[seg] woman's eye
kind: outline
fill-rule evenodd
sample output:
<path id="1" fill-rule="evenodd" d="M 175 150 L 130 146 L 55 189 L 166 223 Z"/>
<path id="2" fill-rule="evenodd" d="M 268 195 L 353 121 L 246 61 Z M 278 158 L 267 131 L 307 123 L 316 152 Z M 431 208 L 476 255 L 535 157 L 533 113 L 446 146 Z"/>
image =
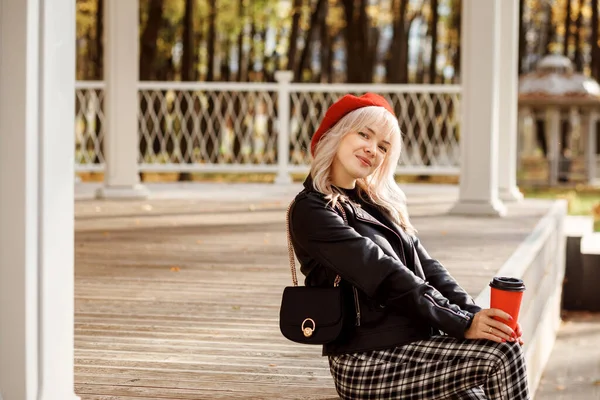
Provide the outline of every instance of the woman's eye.
<path id="1" fill-rule="evenodd" d="M 368 134 L 359 131 L 359 133 L 358 131 L 359 135 L 365 138 L 368 138 L 369 137 Z"/>
<path id="2" fill-rule="evenodd" d="M 387 147 L 383 146 L 379 146 L 379 149 L 385 153 L 387 153 L 388 150 Z"/>

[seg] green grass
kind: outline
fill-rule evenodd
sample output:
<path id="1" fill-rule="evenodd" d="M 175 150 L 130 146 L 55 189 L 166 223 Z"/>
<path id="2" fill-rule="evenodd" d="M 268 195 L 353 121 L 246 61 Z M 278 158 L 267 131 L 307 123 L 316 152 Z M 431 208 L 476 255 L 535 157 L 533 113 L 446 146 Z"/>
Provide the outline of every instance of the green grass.
<path id="1" fill-rule="evenodd" d="M 566 199 L 568 203 L 568 211 L 570 215 L 593 215 L 595 219 L 595 230 L 600 232 L 600 188 L 581 186 L 574 188 L 551 188 L 529 189 L 522 189 L 525 197 L 547 199 Z"/>

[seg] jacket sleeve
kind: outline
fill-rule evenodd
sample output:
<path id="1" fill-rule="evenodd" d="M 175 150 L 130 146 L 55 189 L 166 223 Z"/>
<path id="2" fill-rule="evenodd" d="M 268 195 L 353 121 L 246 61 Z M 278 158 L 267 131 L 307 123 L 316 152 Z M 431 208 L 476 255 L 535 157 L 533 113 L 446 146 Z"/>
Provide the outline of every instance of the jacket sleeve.
<path id="1" fill-rule="evenodd" d="M 481 311 L 481 307 L 478 306 L 473 299 L 456 281 L 444 266 L 438 260 L 431 258 L 417 237 L 413 236 L 414 245 L 425 275 L 427 281 L 452 303 L 457 305 L 461 308 L 474 314 Z"/>
<path id="2" fill-rule="evenodd" d="M 290 215 L 292 240 L 319 263 L 337 273 L 345 280 L 364 292 L 368 296 L 376 299 L 385 305 L 412 313 L 416 312 L 429 321 L 432 326 L 454 337 L 462 338 L 474 315 L 452 303 L 433 287 L 417 276 L 399 261 L 386 255 L 371 239 L 362 236 L 344 222 L 341 216 L 324 202 L 309 196 L 297 199 Z"/>

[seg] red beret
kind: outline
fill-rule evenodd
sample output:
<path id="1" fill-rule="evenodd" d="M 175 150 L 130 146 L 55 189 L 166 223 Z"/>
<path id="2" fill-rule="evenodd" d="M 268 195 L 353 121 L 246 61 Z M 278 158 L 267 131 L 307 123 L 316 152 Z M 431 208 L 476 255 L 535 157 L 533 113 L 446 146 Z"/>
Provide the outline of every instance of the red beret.
<path id="1" fill-rule="evenodd" d="M 345 95 L 332 105 L 328 109 L 320 125 L 314 134 L 311 141 L 311 153 L 314 157 L 314 153 L 316 145 L 324 134 L 331 128 L 342 118 L 350 112 L 363 107 L 372 106 L 376 106 L 383 107 L 395 116 L 393 108 L 384 97 L 373 93 L 367 93 L 358 97 L 349 94 Z"/>

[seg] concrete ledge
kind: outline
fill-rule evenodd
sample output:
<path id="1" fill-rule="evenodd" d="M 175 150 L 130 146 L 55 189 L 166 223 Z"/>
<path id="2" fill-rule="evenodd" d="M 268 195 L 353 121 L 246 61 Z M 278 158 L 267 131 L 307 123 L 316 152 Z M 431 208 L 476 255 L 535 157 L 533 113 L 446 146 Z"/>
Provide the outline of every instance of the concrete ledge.
<path id="1" fill-rule="evenodd" d="M 585 235 L 581 238 L 580 251 L 583 256 L 589 255 L 593 255 L 600 256 L 600 232 L 592 232 Z"/>
<path id="2" fill-rule="evenodd" d="M 581 270 L 582 274 L 580 287 L 581 287 L 580 297 L 581 301 L 581 309 L 594 312 L 600 311 L 600 301 L 598 298 L 598 293 L 600 282 L 600 232 L 596 232 L 587 234 L 581 238 L 580 248 L 581 256 Z"/>
<path id="3" fill-rule="evenodd" d="M 144 185 L 140 184 L 136 184 L 129 186 L 103 186 L 98 189 L 95 194 L 97 198 L 102 199 L 145 199 L 149 197 L 150 193 Z"/>
<path id="4" fill-rule="evenodd" d="M 585 279 L 582 259 L 581 244 L 582 237 L 593 232 L 594 228 L 594 219 L 590 216 L 570 216 L 565 219 L 566 250 L 566 264 L 565 279 L 563 288 L 562 307 L 565 310 L 581 310 L 583 305 L 581 296 Z"/>
<path id="5" fill-rule="evenodd" d="M 567 203 L 563 200 L 554 202 L 547 214 L 543 217 L 532 232 L 503 265 L 496 275 L 501 276 L 509 276 L 523 279 L 527 287 L 523 300 L 519 320 L 523 330 L 525 342 L 524 350 L 527 363 L 530 390 L 532 397 L 536 390 L 547 362 L 551 353 L 560 323 L 560 308 L 565 265 L 566 246 L 564 225 L 567 212 Z M 490 290 L 487 286 L 476 299 L 477 304 L 489 309 L 490 299 Z"/>

